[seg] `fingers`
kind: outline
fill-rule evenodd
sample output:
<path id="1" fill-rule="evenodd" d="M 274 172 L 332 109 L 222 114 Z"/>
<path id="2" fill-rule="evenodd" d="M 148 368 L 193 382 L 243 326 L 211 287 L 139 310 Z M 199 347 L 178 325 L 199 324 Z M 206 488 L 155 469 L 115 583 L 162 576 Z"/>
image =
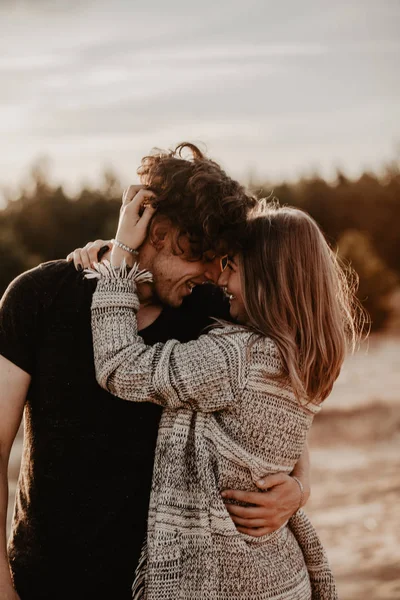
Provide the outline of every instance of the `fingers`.
<path id="1" fill-rule="evenodd" d="M 285 482 L 290 476 L 284 473 L 276 473 L 278 474 L 268 475 L 257 481 L 256 484 L 259 489 L 264 491 L 272 488 Z"/>
<path id="2" fill-rule="evenodd" d="M 261 492 L 248 492 L 236 490 L 225 490 L 221 494 L 224 499 L 232 499 L 237 501 L 264 507 L 270 505 L 268 494 Z"/>
<path id="3" fill-rule="evenodd" d="M 237 527 L 238 528 L 236 529 L 242 533 L 249 535 L 253 537 L 260 537 L 267 534 L 271 533 L 276 530 L 268 527 L 266 527 L 255 529 L 248 528 L 242 527 Z"/>
<path id="4" fill-rule="evenodd" d="M 86 246 L 80 250 L 80 263 L 83 268 L 84 269 L 89 268 L 92 266 L 91 259 L 90 259 L 88 251 L 87 246 Z"/>
<path id="5" fill-rule="evenodd" d="M 107 249 L 111 249 L 113 244 L 109 241 L 101 240 L 97 240 L 94 242 L 89 242 L 85 247 L 90 262 L 89 266 L 93 265 L 95 262 L 99 262 L 100 259 L 99 254 L 100 250 Z M 85 268 L 88 268 L 85 266 L 84 264 Z"/>
<path id="6" fill-rule="evenodd" d="M 76 270 L 83 270 L 81 254 L 82 248 L 77 248 L 79 249 L 76 249 L 67 256 L 66 259 L 69 262 L 73 261 Z"/>
<path id="7" fill-rule="evenodd" d="M 155 203 L 156 195 L 150 190 L 146 188 L 135 186 L 131 186 L 124 192 L 116 236 L 117 240 L 136 250 L 140 248 L 147 236 L 149 223 L 156 209 Z M 114 264 L 119 264 L 123 256 L 121 249 L 113 248 L 111 259 Z"/>
<path id="8" fill-rule="evenodd" d="M 266 523 L 265 519 L 247 519 L 238 517 L 234 515 L 231 515 L 231 519 L 236 525 L 248 528 L 254 528 L 265 527 Z"/>
<path id="9" fill-rule="evenodd" d="M 225 504 L 226 508 L 231 517 L 235 516 L 241 518 L 250 519 L 254 519 L 263 518 L 265 514 L 265 509 L 253 507 L 247 507 L 239 506 L 231 504 Z"/>
<path id="10" fill-rule="evenodd" d="M 122 205 L 124 206 L 128 205 L 137 194 L 138 192 L 142 190 L 146 190 L 146 187 L 142 185 L 131 185 L 126 189 L 124 191 L 122 197 Z"/>
<path id="11" fill-rule="evenodd" d="M 140 224 L 147 232 L 147 228 L 153 216 L 157 209 L 156 207 L 150 204 L 147 204 L 142 215 L 140 219 Z"/>
<path id="12" fill-rule="evenodd" d="M 150 200 L 157 197 L 152 191 L 145 189 L 140 189 L 135 195 L 132 200 L 124 205 L 126 213 L 128 213 L 132 216 L 136 216 L 138 220 L 140 216 L 140 208 L 149 206 Z"/>
<path id="13" fill-rule="evenodd" d="M 225 505 L 228 511 L 232 520 L 237 526 L 238 531 L 242 527 L 249 529 L 267 528 L 266 533 L 274 531 L 286 523 L 291 514 L 286 514 L 286 512 L 280 513 L 275 510 L 269 510 L 264 508 L 241 507 L 234 505 Z"/>
<path id="14" fill-rule="evenodd" d="M 152 201 L 156 198 L 154 192 L 146 189 L 140 189 L 129 203 L 127 203 L 121 207 L 120 216 L 116 238 L 120 241 L 133 248 L 137 249 L 143 242 L 146 236 L 148 225 L 156 209 L 155 208 Z M 128 193 L 126 197 L 130 197 Z"/>
<path id="15" fill-rule="evenodd" d="M 285 476 L 281 483 L 272 487 L 268 493 L 271 507 L 285 506 L 286 509 L 295 512 L 299 507 L 301 501 L 302 495 L 299 485 L 291 476 Z"/>
<path id="16" fill-rule="evenodd" d="M 67 256 L 67 261 L 73 261 L 74 265 L 77 270 L 82 270 L 86 268 L 90 268 L 96 262 L 101 261 L 100 250 L 102 255 L 108 250 L 112 248 L 112 244 L 110 240 L 97 240 L 94 242 L 89 242 L 82 248 L 78 248 Z"/>

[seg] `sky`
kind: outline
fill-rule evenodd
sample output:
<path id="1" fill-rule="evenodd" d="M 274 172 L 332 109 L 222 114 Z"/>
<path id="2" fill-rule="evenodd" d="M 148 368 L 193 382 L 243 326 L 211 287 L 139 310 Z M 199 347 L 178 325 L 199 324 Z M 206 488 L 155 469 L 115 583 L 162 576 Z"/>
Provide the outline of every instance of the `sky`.
<path id="1" fill-rule="evenodd" d="M 25 181 L 33 164 L 47 156 L 50 179 L 74 191 L 84 185 L 97 185 L 105 168 L 114 170 L 124 186 L 137 181 L 136 170 L 142 157 L 155 147 L 167 149 L 184 140 L 196 143 L 231 174 L 242 180 L 291 180 L 317 172 L 327 178 L 333 177 L 338 168 L 353 178 L 368 169 L 378 171 L 386 162 L 400 158 L 400 0 L 273 0 L 204 0 L 200 1 L 164 0 L 0 0 L 0 188 L 14 189 Z"/>

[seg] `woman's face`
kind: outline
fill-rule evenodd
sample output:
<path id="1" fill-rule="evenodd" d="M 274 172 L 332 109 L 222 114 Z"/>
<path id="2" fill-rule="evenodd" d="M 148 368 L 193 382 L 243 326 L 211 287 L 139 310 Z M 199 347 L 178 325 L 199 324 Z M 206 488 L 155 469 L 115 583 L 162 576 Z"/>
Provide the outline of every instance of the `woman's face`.
<path id="1" fill-rule="evenodd" d="M 229 298 L 230 306 L 230 313 L 231 317 L 241 323 L 245 323 L 248 319 L 244 304 L 242 292 L 242 287 L 239 264 L 239 255 L 227 258 L 227 266 L 221 274 L 218 280 L 218 285 L 224 289 Z"/>

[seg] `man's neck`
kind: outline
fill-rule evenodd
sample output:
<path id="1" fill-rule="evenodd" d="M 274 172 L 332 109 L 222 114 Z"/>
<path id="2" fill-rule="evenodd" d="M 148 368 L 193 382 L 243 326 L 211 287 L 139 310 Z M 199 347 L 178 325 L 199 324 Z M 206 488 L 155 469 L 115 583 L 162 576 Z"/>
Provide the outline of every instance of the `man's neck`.
<path id="1" fill-rule="evenodd" d="M 155 300 L 151 285 L 146 283 L 138 284 L 137 289 L 138 296 L 140 303 L 140 308 L 137 314 L 138 330 L 141 330 L 151 325 L 158 317 L 161 314 L 163 307 L 159 302 Z"/>
<path id="2" fill-rule="evenodd" d="M 141 308 L 143 308 L 151 305 L 154 306 L 158 306 L 160 303 L 154 298 L 154 294 L 152 284 L 146 283 L 139 283 L 137 286 L 137 294 L 140 302 Z"/>
<path id="3" fill-rule="evenodd" d="M 139 332 L 140 331 L 148 327 L 154 323 L 160 315 L 162 311 L 163 307 L 160 305 L 155 305 L 149 304 L 140 308 L 136 315 L 137 319 L 137 324 Z"/>
<path id="4" fill-rule="evenodd" d="M 137 322 L 139 331 L 149 327 L 158 318 L 162 311 L 163 307 L 159 302 L 155 300 L 152 285 L 147 283 L 137 284 L 137 292 L 140 303 L 140 307 L 137 313 Z M 111 252 L 108 252 L 104 254 L 103 258 L 110 261 Z M 137 257 L 140 263 L 140 256 Z"/>

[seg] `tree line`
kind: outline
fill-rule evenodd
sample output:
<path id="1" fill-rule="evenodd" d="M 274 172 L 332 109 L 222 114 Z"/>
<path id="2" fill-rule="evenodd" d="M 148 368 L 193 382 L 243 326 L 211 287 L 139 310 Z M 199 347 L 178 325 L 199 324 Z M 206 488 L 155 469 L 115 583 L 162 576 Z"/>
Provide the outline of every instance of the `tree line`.
<path id="1" fill-rule="evenodd" d="M 364 173 L 358 178 L 350 179 L 338 171 L 335 182 L 329 182 L 316 175 L 293 183 L 281 183 L 275 186 L 267 182 L 249 184 L 251 191 L 261 197 L 274 196 L 280 203 L 297 207 L 309 212 L 321 227 L 328 241 L 341 257 L 357 271 L 359 278 L 358 296 L 370 315 L 372 330 L 378 330 L 386 325 L 391 311 L 388 299 L 399 284 L 400 268 L 399 236 L 400 226 L 400 166 L 395 162 L 386 167 L 384 174 Z M 68 194 L 62 186 L 53 186 L 43 168 L 37 167 L 32 170 L 30 189 L 23 189 L 7 198 L 5 207 L 0 211 L 0 295 L 12 279 L 22 272 L 44 261 L 63 258 L 73 249 L 95 239 L 110 239 L 115 231 L 120 208 L 122 189 L 117 177 L 110 172 L 105 172 L 103 184 L 97 189 L 84 187 L 75 195 Z"/>

